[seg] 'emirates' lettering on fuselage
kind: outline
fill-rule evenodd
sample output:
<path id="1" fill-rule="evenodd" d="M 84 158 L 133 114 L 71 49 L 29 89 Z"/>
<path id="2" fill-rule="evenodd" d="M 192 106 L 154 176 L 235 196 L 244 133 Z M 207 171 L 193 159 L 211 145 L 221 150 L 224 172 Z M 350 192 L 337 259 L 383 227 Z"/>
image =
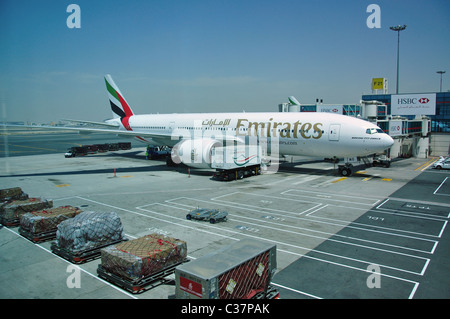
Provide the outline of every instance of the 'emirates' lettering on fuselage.
<path id="1" fill-rule="evenodd" d="M 293 123 L 287 122 L 274 122 L 272 117 L 268 122 L 251 122 L 247 119 L 238 119 L 236 127 L 236 135 L 241 136 L 257 136 L 258 133 L 265 137 L 299 138 L 299 136 L 305 139 L 319 139 L 323 136 L 322 123 L 301 123 L 299 120 Z"/>

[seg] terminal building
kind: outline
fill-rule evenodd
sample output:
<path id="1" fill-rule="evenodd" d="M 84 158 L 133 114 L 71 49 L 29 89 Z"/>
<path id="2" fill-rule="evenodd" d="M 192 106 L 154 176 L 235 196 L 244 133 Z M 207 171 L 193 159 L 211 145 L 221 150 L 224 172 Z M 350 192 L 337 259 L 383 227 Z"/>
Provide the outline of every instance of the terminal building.
<path id="1" fill-rule="evenodd" d="M 430 156 L 446 156 L 450 154 L 450 92 L 440 92 L 441 93 L 381 94 L 363 95 L 359 104 L 323 104 L 321 100 L 317 99 L 315 104 L 301 104 L 293 97 L 289 97 L 289 103 L 279 104 L 279 112 L 329 112 L 362 118 L 375 123 L 385 132 L 391 136 L 396 143 L 388 150 L 387 155 L 392 158 L 405 157 L 415 157 L 426 158 Z"/>

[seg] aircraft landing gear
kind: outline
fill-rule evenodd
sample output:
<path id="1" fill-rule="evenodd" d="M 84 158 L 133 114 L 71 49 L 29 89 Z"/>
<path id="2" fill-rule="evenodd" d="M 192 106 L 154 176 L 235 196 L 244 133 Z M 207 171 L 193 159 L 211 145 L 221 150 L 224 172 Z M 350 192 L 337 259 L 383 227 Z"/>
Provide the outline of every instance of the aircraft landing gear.
<path id="1" fill-rule="evenodd" d="M 347 176 L 351 176 L 353 172 L 353 165 L 348 163 L 344 164 L 346 165 L 339 165 L 338 169 L 338 173 L 342 176 L 347 177 Z"/>

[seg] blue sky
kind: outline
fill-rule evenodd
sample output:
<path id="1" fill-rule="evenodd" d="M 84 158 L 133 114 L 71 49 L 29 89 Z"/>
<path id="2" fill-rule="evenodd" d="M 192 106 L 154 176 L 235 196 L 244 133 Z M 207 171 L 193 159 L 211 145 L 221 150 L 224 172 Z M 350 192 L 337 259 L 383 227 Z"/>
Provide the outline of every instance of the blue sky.
<path id="1" fill-rule="evenodd" d="M 371 93 L 370 82 L 373 77 L 387 77 L 390 92 L 395 92 L 397 35 L 388 26 L 405 24 L 409 27 L 401 33 L 400 60 L 400 93 L 433 92 L 439 89 L 438 69 L 450 72 L 450 2 L 446 0 L 345 0 L 341 1 L 259 0 L 149 0 L 145 1 L 53 0 L 28 1 L 18 0 L 1 0 L 0 5 L 0 97 L 6 107 L 6 119 L 45 122 L 66 118 L 100 120 L 111 117 L 103 76 L 110 73 L 136 113 L 230 112 L 251 111 L 278 111 L 278 103 L 287 102 L 287 96 L 293 95 L 302 103 L 314 103 L 316 98 L 322 98 L 325 103 L 358 103 L 362 95 Z M 66 7 L 73 2 L 81 7 L 81 29 L 68 29 Z M 373 2 L 381 7 L 381 29 L 368 29 L 366 7 Z M 444 75 L 443 90 L 450 89 L 449 75 Z"/>

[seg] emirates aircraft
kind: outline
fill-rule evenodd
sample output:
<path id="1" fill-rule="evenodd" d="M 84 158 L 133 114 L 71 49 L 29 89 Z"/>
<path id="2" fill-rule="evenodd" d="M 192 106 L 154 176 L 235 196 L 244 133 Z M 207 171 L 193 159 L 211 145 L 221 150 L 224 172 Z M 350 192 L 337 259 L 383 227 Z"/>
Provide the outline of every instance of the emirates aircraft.
<path id="1" fill-rule="evenodd" d="M 172 158 L 176 157 L 187 166 L 205 168 L 211 167 L 211 155 L 213 147 L 231 147 L 235 145 L 253 143 L 260 143 L 272 149 L 272 156 L 275 149 L 278 156 L 288 155 L 293 156 L 308 156 L 330 158 L 345 158 L 370 155 L 383 152 L 394 144 L 393 139 L 373 123 L 360 119 L 342 115 L 316 112 L 312 113 L 293 112 L 285 113 L 270 112 L 244 113 L 195 113 L 173 114 L 135 114 L 116 84 L 110 75 L 105 75 L 105 81 L 110 104 L 113 114 L 113 118 L 104 122 L 78 121 L 102 126 L 101 128 L 81 127 L 64 127 L 65 131 L 69 129 L 84 132 L 94 132 L 115 134 L 121 136 L 133 137 L 146 144 L 173 146 Z M 191 161 L 194 157 L 201 160 Z"/>

